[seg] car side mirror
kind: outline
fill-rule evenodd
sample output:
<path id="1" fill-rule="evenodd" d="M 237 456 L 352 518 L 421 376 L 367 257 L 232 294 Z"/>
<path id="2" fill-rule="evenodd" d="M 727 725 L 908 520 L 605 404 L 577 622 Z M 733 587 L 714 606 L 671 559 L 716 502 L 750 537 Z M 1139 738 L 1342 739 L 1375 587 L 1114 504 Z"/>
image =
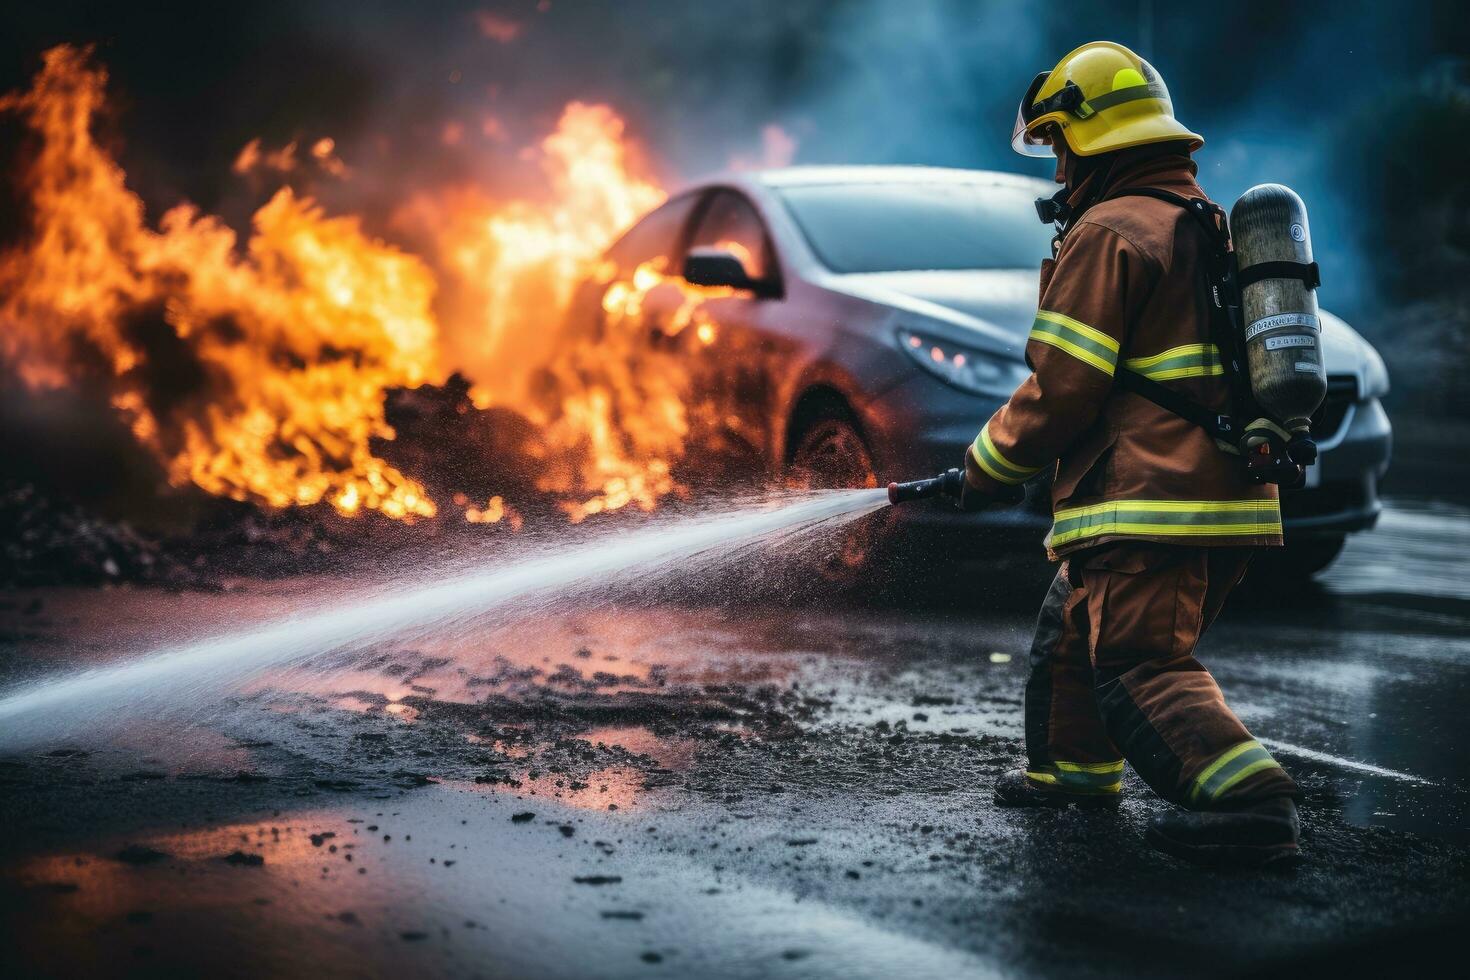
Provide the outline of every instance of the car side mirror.
<path id="1" fill-rule="evenodd" d="M 682 273 L 685 280 L 693 285 L 709 287 L 726 287 L 763 294 L 764 284 L 751 278 L 743 263 L 733 252 L 720 248 L 699 247 L 690 249 L 684 260 Z"/>

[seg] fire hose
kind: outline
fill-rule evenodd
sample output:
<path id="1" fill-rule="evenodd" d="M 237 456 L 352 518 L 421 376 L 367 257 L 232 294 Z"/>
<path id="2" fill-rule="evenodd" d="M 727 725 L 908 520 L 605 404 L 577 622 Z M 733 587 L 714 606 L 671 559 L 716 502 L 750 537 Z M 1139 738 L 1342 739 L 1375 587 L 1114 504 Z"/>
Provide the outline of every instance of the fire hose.
<path id="1" fill-rule="evenodd" d="M 959 503 L 964 485 L 964 474 L 957 468 L 952 468 L 934 477 L 906 482 L 891 482 L 887 489 L 890 504 L 894 504 L 943 496 Z M 1013 504 L 1021 502 L 1025 495 L 1024 487 L 1019 486 L 1005 487 L 1001 494 L 988 496 L 990 503 Z"/>

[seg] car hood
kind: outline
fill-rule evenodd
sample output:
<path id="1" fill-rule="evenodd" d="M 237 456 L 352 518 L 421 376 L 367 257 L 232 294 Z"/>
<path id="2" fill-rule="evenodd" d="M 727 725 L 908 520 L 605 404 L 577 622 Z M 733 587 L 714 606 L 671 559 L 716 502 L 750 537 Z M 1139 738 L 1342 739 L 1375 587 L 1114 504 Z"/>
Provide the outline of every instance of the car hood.
<path id="1" fill-rule="evenodd" d="M 1337 316 L 1325 310 L 1319 310 L 1321 327 L 1321 339 L 1323 362 L 1329 374 L 1352 374 L 1358 379 L 1360 392 L 1367 381 L 1366 374 L 1369 355 L 1364 350 L 1370 345 L 1355 330 Z"/>
<path id="2" fill-rule="evenodd" d="M 834 276 L 826 285 L 834 289 L 865 300 L 929 319 L 943 321 L 967 331 L 984 335 L 991 343 L 1020 356 L 1036 311 L 1038 280 L 1037 270 L 968 270 L 961 271 L 884 272 Z"/>
<path id="3" fill-rule="evenodd" d="M 1038 270 L 1019 269 L 1011 270 L 986 270 L 895 272 L 842 275 L 834 287 L 860 298 L 947 323 L 982 334 L 1020 356 L 1036 313 L 1038 298 Z M 1364 366 L 1363 339 L 1337 316 L 1321 310 L 1321 339 L 1324 361 L 1329 373 L 1361 375 Z"/>

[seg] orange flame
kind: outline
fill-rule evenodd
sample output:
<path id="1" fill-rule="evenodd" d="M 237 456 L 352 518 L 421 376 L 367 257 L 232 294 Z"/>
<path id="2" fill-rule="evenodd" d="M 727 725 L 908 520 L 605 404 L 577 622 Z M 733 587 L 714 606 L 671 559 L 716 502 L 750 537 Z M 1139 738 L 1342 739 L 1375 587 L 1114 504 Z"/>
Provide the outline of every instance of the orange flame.
<path id="1" fill-rule="evenodd" d="M 394 214 L 393 227 L 428 242 L 428 262 L 366 234 L 358 216 L 330 217 L 312 200 L 283 187 L 257 212 L 244 246 L 223 222 L 184 203 L 164 214 L 156 230 L 145 223 L 143 203 L 126 185 L 124 171 L 93 139 L 94 118 L 104 105 L 106 76 L 84 49 L 62 46 L 49 51 L 30 91 L 0 97 L 0 112 L 19 118 L 33 132 L 35 150 L 17 176 L 30 202 L 28 233 L 20 246 L 0 255 L 0 353 L 32 388 L 86 383 L 88 362 L 101 362 L 112 402 L 141 442 L 160 456 L 173 483 L 278 507 L 326 502 L 347 516 L 369 509 L 402 520 L 433 516 L 438 509 L 422 485 L 373 454 L 370 440 L 395 437 L 384 418 L 384 392 L 441 380 L 447 367 L 469 375 L 478 407 L 509 406 L 539 425 L 546 468 L 537 488 L 558 496 L 572 521 L 632 504 L 648 510 L 677 487 L 671 475 L 687 433 L 684 374 L 672 360 L 651 365 L 637 308 L 650 289 L 672 283 L 688 296 L 663 329 L 672 335 L 692 323 L 704 344 L 715 340 L 713 323 L 696 322 L 703 293 L 651 267 L 618 284 L 600 266 L 600 256 L 616 235 L 665 197 L 656 183 L 637 175 L 621 120 L 608 107 L 571 102 L 538 151 L 550 192 L 544 202 L 494 200 L 475 187 L 457 187 L 413 197 Z M 238 174 L 287 173 L 301 163 L 296 142 L 269 152 L 256 139 L 243 148 L 232 167 Z M 601 284 L 606 322 L 596 329 L 561 327 L 575 288 L 586 279 Z M 163 392 L 160 345 L 198 367 L 198 378 L 183 392 Z M 471 523 L 520 524 L 521 517 L 498 495 L 483 505 L 454 501 Z M 304 156 L 330 175 L 351 177 L 330 137 L 307 143 Z"/>
<path id="2" fill-rule="evenodd" d="M 449 357 L 477 383 L 471 394 L 480 408 L 500 405 L 516 409 L 540 427 L 547 465 L 537 488 L 564 498 L 562 508 L 573 521 L 632 504 L 646 511 L 677 488 L 670 471 L 686 436 L 683 375 L 676 363 L 661 363 L 654 371 L 642 328 L 627 315 L 610 315 L 602 330 L 588 335 L 562 323 L 577 284 L 599 275 L 602 252 L 623 229 L 666 197 L 658 186 L 635 175 L 621 121 L 608 107 L 574 102 L 566 107 L 554 133 L 540 143 L 540 158 L 551 193 L 548 203 L 494 201 L 474 187 L 415 197 L 396 216 L 399 227 L 431 229 L 438 265 L 443 269 Z M 621 295 L 640 295 L 664 279 L 650 268 L 620 286 Z M 557 464 L 563 459 L 576 460 L 571 469 Z M 608 314 L 619 313 L 605 301 Z"/>
<path id="3" fill-rule="evenodd" d="M 61 46 L 48 52 L 31 91 L 0 98 L 0 111 L 17 114 L 40 137 L 37 152 L 19 177 L 33 208 L 28 243 L 0 257 L 4 353 L 31 386 L 55 386 L 69 380 L 77 342 L 96 352 L 110 367 L 115 405 L 131 419 L 135 434 L 164 458 L 172 482 L 191 481 L 211 492 L 281 507 L 327 500 L 346 515 L 367 507 L 393 517 L 432 516 L 436 509 L 420 486 L 371 454 L 369 438 L 393 436 L 383 419 L 382 394 L 388 386 L 420 384 L 434 375 L 436 325 L 430 312 L 435 280 L 421 261 L 365 235 L 355 218 L 326 218 L 314 203 L 282 188 L 255 216 L 253 233 L 240 256 L 234 231 L 185 204 L 167 211 L 157 232 L 145 226 L 142 203 L 125 185 L 123 172 L 91 136 L 92 118 L 103 104 L 106 73 L 88 65 L 88 52 Z M 159 416 L 145 379 L 151 352 L 136 324 L 159 319 L 199 365 L 205 390 L 194 411 Z"/>

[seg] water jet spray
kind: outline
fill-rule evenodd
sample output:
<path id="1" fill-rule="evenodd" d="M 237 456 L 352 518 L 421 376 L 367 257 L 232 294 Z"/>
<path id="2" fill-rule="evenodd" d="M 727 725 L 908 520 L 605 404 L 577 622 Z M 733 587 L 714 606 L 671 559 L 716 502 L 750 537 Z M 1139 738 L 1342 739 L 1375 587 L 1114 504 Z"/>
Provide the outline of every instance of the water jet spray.
<path id="1" fill-rule="evenodd" d="M 131 718 L 167 719 L 176 724 L 198 723 L 250 683 L 280 668 L 305 666 L 322 657 L 336 660 L 316 665 L 327 672 L 339 668 L 343 656 L 476 625 L 522 621 L 532 630 L 537 620 L 563 608 L 658 581 L 701 580 L 735 566 L 763 566 L 754 559 L 772 552 L 793 553 L 820 532 L 834 530 L 884 506 L 883 495 L 876 488 L 785 493 L 716 504 L 696 512 L 652 520 L 635 529 L 614 529 L 598 534 L 574 534 L 489 561 L 482 557 L 393 579 L 344 595 L 335 589 L 323 601 L 304 596 L 278 618 L 211 635 L 206 632 L 116 663 L 52 675 L 0 691 L 0 753 L 36 744 L 105 733 Z"/>

